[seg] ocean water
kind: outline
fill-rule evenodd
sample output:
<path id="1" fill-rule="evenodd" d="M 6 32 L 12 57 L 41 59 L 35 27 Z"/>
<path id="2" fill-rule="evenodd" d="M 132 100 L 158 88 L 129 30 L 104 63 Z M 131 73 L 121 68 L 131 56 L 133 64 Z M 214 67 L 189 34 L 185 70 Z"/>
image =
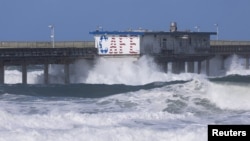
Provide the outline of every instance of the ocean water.
<path id="1" fill-rule="evenodd" d="M 244 62 L 238 56 L 232 56 L 226 62 L 226 70 L 215 70 L 216 66 L 211 67 L 213 74 L 210 78 L 202 74 L 198 74 L 184 73 L 180 74 L 164 73 L 159 66 L 158 67 L 150 57 L 143 57 L 136 62 L 129 60 L 121 60 L 99 59 L 92 68 L 85 60 L 78 61 L 72 66 L 71 79 L 72 83 L 67 85 L 63 84 L 63 75 L 62 66 L 50 66 L 50 85 L 46 85 L 42 84 L 43 76 L 42 70 L 37 67 L 30 67 L 28 74 L 28 85 L 20 84 L 21 80 L 21 73 L 18 68 L 7 68 L 5 72 L 6 76 L 5 81 L 8 84 L 0 85 L 0 141 L 93 141 L 203 141 L 207 140 L 207 124 L 250 124 L 250 70 L 244 70 Z"/>

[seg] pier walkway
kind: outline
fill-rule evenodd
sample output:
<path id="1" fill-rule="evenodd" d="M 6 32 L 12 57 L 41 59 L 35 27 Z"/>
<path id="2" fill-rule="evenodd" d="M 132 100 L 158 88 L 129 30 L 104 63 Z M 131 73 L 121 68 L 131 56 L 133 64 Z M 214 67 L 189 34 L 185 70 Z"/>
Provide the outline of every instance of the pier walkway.
<path id="1" fill-rule="evenodd" d="M 241 55 L 250 55 L 250 41 L 211 41 L 210 44 L 210 52 L 211 54 L 228 55 L 234 54 Z"/>

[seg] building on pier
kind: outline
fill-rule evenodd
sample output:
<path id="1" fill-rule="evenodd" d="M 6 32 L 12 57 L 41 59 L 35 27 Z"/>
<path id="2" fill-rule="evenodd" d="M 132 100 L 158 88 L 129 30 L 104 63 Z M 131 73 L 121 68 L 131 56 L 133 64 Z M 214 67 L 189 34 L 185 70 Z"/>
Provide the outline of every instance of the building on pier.
<path id="1" fill-rule="evenodd" d="M 170 25 L 170 29 L 168 32 L 164 31 L 155 31 L 145 30 L 139 29 L 141 30 L 117 31 L 101 31 L 97 30 L 89 33 L 94 35 L 95 42 L 95 46 L 98 50 L 98 54 L 104 56 L 125 56 L 123 55 L 135 56 L 147 54 L 152 55 L 163 54 L 167 55 L 176 54 L 195 54 L 197 49 L 210 49 L 210 35 L 216 35 L 216 32 L 203 32 L 181 31 L 177 31 L 177 23 L 173 22 Z"/>
<path id="2" fill-rule="evenodd" d="M 139 57 L 143 55 L 150 55 L 154 57 L 158 63 L 160 63 L 167 72 L 168 63 L 171 63 L 171 71 L 177 73 L 183 72 L 185 68 L 187 68 L 185 71 L 194 72 L 194 62 L 196 62 L 198 66 L 197 74 L 201 72 L 201 62 L 205 60 L 210 58 L 209 50 L 210 48 L 210 35 L 216 35 L 216 32 L 204 32 L 182 31 L 177 31 L 177 22 L 171 22 L 169 31 L 156 31 L 146 30 L 138 29 L 140 30 L 118 31 L 101 31 L 97 30 L 89 33 L 94 35 L 95 43 L 95 47 L 97 48 L 99 56 L 108 57 Z M 206 64 L 207 68 L 209 68 L 209 63 Z M 184 67 L 188 65 L 189 67 Z M 202 50 L 202 53 L 199 51 Z"/>

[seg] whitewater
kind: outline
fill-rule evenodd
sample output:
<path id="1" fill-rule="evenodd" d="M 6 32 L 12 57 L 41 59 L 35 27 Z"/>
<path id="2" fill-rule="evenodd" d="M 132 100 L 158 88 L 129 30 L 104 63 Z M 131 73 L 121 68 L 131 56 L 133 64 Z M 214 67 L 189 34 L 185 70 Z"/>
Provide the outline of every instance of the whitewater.
<path id="1" fill-rule="evenodd" d="M 161 67 L 154 63 L 153 59 L 145 55 L 137 61 L 131 60 L 117 60 L 101 58 L 93 66 L 84 60 L 77 61 L 71 67 L 71 84 L 62 84 L 63 80 L 63 66 L 55 65 L 50 65 L 50 80 L 51 84 L 47 85 L 42 84 L 43 78 L 43 71 L 37 67 L 30 67 L 28 74 L 28 85 L 21 84 L 21 74 L 20 69 L 12 67 L 6 68 L 5 73 L 5 85 L 0 85 L 0 141 L 76 141 L 160 141 L 203 141 L 207 140 L 207 128 L 208 124 L 246 124 L 250 123 L 250 79 L 250 70 L 244 70 L 244 60 L 239 57 L 234 55 L 227 59 L 225 64 L 226 70 L 220 70 L 220 66 L 216 57 L 212 59 L 214 66 L 211 67 L 211 76 L 207 77 L 203 71 L 202 74 L 189 73 L 173 74 L 169 72 L 165 73 Z"/>

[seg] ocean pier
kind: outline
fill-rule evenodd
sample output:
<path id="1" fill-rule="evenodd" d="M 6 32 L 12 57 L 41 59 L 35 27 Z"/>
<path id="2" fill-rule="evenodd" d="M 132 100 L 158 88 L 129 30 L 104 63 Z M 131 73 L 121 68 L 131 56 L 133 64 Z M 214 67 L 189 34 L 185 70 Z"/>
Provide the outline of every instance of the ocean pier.
<path id="1" fill-rule="evenodd" d="M 47 41 L 43 42 L 42 41 L 36 42 L 30 41 L 26 42 L 8 41 L 0 41 L 0 84 L 4 84 L 5 72 L 5 66 L 15 65 L 16 66 L 21 66 L 22 76 L 22 83 L 27 85 L 27 66 L 32 65 L 43 65 L 44 77 L 44 83 L 49 85 L 49 64 L 59 64 L 64 65 L 64 74 L 65 76 L 64 83 L 70 83 L 70 64 L 71 64 L 80 59 L 87 59 L 93 61 L 97 58 L 135 58 L 137 59 L 144 55 L 150 56 L 154 58 L 156 63 L 161 66 L 164 71 L 178 74 L 184 72 L 200 74 L 204 69 L 206 75 L 210 76 L 210 67 L 213 66 L 211 59 L 215 57 L 220 58 L 220 66 L 221 70 L 225 70 L 225 60 L 229 57 L 235 54 L 245 59 L 245 68 L 249 70 L 250 45 L 250 41 L 234 41 L 214 40 L 210 40 L 210 35 L 216 35 L 216 32 L 203 32 L 181 31 L 177 31 L 177 23 L 171 22 L 169 31 L 153 31 L 141 29 L 137 30 L 119 31 L 99 31 L 98 29 L 89 33 L 94 36 L 94 41 L 61 41 L 51 42 Z"/>
<path id="2" fill-rule="evenodd" d="M 22 71 L 22 83 L 27 85 L 27 66 L 32 65 L 43 65 L 44 70 L 44 83 L 49 85 L 49 68 L 48 70 L 50 64 L 59 64 L 64 65 L 64 70 L 65 76 L 64 83 L 70 83 L 70 64 L 74 63 L 76 60 L 83 59 L 94 60 L 99 57 L 118 57 L 116 56 L 104 55 L 106 56 L 99 55 L 94 41 L 82 41 L 60 42 L 55 42 L 55 46 L 53 49 L 50 42 L 27 42 L 5 41 L 0 41 L 0 83 L 3 84 L 4 82 L 5 70 L 5 66 L 20 66 Z M 250 45 L 250 41 L 235 41 L 211 40 L 209 48 L 197 48 L 195 53 L 190 54 L 182 53 L 177 54 L 171 51 L 162 50 L 159 54 L 151 54 L 151 56 L 155 58 L 156 62 L 162 66 L 165 72 L 177 73 L 187 72 L 192 73 L 196 73 L 200 74 L 202 67 L 202 62 L 205 62 L 205 66 L 206 74 L 209 75 L 209 67 L 212 65 L 210 61 L 213 57 L 218 56 L 221 58 L 221 69 L 225 69 L 225 62 L 226 58 L 234 54 L 240 56 L 246 60 L 246 64 L 245 68 L 249 70 Z M 137 55 L 133 57 L 140 57 Z"/>
<path id="3" fill-rule="evenodd" d="M 56 42 L 54 48 L 52 48 L 52 44 L 49 42 L 27 42 L 5 41 L 1 41 L 0 44 L 0 83 L 4 85 L 5 71 L 5 66 L 21 66 L 22 76 L 22 83 L 27 85 L 27 66 L 32 65 L 43 65 L 44 71 L 44 83 L 49 85 L 49 64 L 59 64 L 64 65 L 64 72 L 65 76 L 64 83 L 70 83 L 70 73 L 69 75 L 70 65 L 75 61 L 81 59 L 86 59 L 93 60 L 96 56 L 96 48 L 93 47 L 93 42 L 85 41 L 81 42 L 77 41 L 71 42 Z"/>

